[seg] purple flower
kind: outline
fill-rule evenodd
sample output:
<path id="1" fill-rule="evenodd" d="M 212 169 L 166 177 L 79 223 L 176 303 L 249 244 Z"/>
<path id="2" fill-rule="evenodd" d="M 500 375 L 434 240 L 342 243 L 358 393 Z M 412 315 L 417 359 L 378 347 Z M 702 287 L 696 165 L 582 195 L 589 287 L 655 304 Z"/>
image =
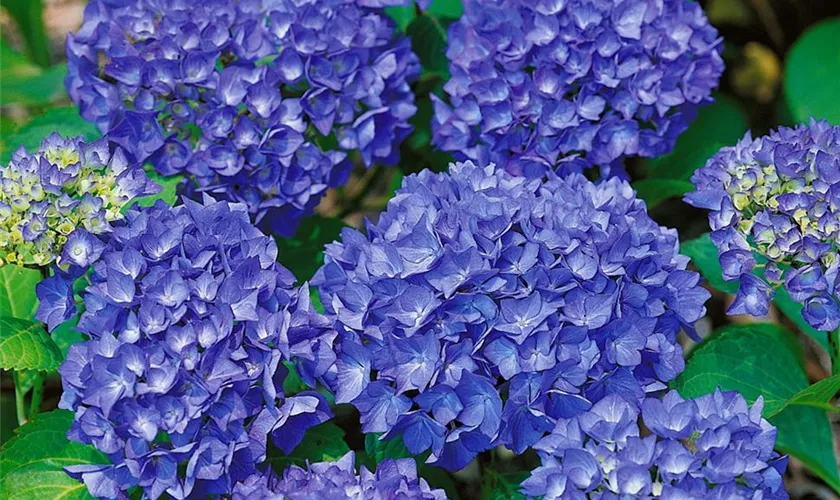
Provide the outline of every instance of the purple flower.
<path id="1" fill-rule="evenodd" d="M 151 499 L 166 493 L 176 498 L 198 495 L 231 493 L 232 485 L 255 472 L 255 465 L 265 459 L 267 436 L 288 453 L 302 438 L 305 431 L 331 417 L 325 398 L 315 391 L 306 391 L 286 398 L 281 387 L 286 372 L 280 361 L 294 362 L 312 385 L 335 361 L 335 355 L 321 343 L 331 345 L 336 335 L 327 319 L 313 311 L 306 287 L 293 288 L 294 276 L 276 263 L 277 249 L 274 242 L 251 224 L 245 206 L 206 199 L 204 205 L 189 200 L 173 209 L 160 201 L 152 207 L 127 211 L 124 222 L 116 224 L 90 275 L 91 283 L 82 294 L 86 305 L 77 328 L 90 339 L 72 346 L 59 371 L 65 388 L 60 407 L 75 411 L 76 419 L 69 435 L 72 439 L 94 445 L 110 457 L 112 466 L 70 471 L 86 483 L 92 494 L 113 498 L 138 485 Z M 51 278 L 38 285 L 40 297 L 71 294 L 60 285 L 67 282 Z M 58 308 L 43 312 L 51 325 L 63 311 Z"/>
<path id="2" fill-rule="evenodd" d="M 710 210 L 711 239 L 718 248 L 725 279 L 741 279 L 740 287 L 734 303 L 729 309 L 730 314 L 750 314 L 760 316 L 766 314 L 773 288 L 783 284 L 792 299 L 804 305 L 803 317 L 813 328 L 832 331 L 840 322 L 836 284 L 840 261 L 834 245 L 840 231 L 840 207 L 837 202 L 840 186 L 840 129 L 823 121 L 812 121 L 809 125 L 801 125 L 793 129 L 781 128 L 755 140 L 748 134 L 733 147 L 724 147 L 691 177 L 697 189 L 685 197 L 691 205 Z M 756 275 L 754 252 L 768 261 Z"/>
<path id="3" fill-rule="evenodd" d="M 651 434 L 643 438 L 639 437 L 641 428 L 636 407 L 617 395 L 610 395 L 594 405 L 590 411 L 569 419 L 559 419 L 552 434 L 542 438 L 535 446 L 543 462 L 522 484 L 522 492 L 529 498 L 555 499 L 584 497 L 615 498 L 619 496 L 676 498 L 788 498 L 781 481 L 788 461 L 774 451 L 776 428 L 760 416 L 764 403 L 760 396 L 751 409 L 739 393 L 718 391 L 692 400 L 685 400 L 675 391 L 667 392 L 662 399 L 648 398 L 641 405 L 642 423 Z"/>
<path id="4" fill-rule="evenodd" d="M 352 402 L 360 412 L 363 432 L 383 432 L 402 437 L 409 451 L 432 450 L 431 462 L 452 469 L 460 469 L 479 452 L 501 443 L 520 453 L 532 445 L 561 418 L 575 416 L 612 392 L 639 402 L 647 392 L 659 390 L 682 369 L 682 352 L 675 335 L 702 316 L 708 293 L 700 287 L 698 274 L 684 270 L 688 260 L 677 253 L 677 235 L 652 221 L 628 184 L 615 179 L 596 186 L 578 174 L 563 180 L 551 172 L 546 180 L 520 178 L 492 165 L 482 169 L 469 162 L 452 165 L 450 174 L 421 173 L 407 179 L 376 224 L 368 224 L 366 234 L 345 228 L 341 241 L 327 245 L 325 263 L 314 279 L 328 314 L 335 319 L 340 336 L 337 363 L 324 378 L 342 402 Z"/>
<path id="5" fill-rule="evenodd" d="M 67 87 L 71 98 L 80 105 L 81 113 L 141 161 L 150 160 L 161 175 L 183 174 L 192 179 L 186 183 L 186 193 L 198 199 L 202 193 L 247 205 L 251 218 L 265 228 L 287 235 L 293 235 L 300 218 L 312 211 L 328 188 L 343 184 L 352 166 L 346 152 L 359 151 L 365 164 L 397 164 L 399 143 L 412 131 L 408 121 L 417 111 L 409 84 L 421 71 L 407 37 L 395 35 L 395 24 L 385 15 L 379 2 L 348 0 L 280 0 L 266 4 L 228 0 L 158 2 L 153 0 L 118 2 L 95 0 L 87 6 L 82 27 L 67 39 L 68 70 Z"/>
<path id="6" fill-rule="evenodd" d="M 630 156 L 656 157 L 669 152 L 695 115 L 698 107 L 711 101 L 710 95 L 723 72 L 722 45 L 716 29 L 710 25 L 699 4 L 683 0 L 666 0 L 654 4 L 646 0 L 618 0 L 614 2 L 517 0 L 506 2 L 469 0 L 464 3 L 464 16 L 449 27 L 447 54 L 451 78 L 444 87 L 450 103 L 434 98 L 433 143 L 463 159 L 497 163 L 515 174 L 538 177 L 550 168 L 562 173 L 579 172 L 587 166 L 599 166 L 604 177 L 623 174 L 622 158 Z"/>
<path id="7" fill-rule="evenodd" d="M 162 188 L 147 178 L 139 164 L 129 164 L 121 149 L 103 138 L 86 144 L 82 137 L 66 138 L 54 133 L 42 140 L 39 149 L 31 154 L 22 147 L 16 151 L 0 177 L 0 264 L 25 265 L 46 267 L 54 263 L 63 271 L 76 275 L 81 274 L 98 257 L 103 245 L 98 236 L 110 231 L 111 223 L 122 219 L 121 210 L 134 198 L 157 193 Z"/>
<path id="8" fill-rule="evenodd" d="M 254 500 L 266 498 L 305 498 L 315 500 L 331 500 L 357 498 L 407 498 L 421 500 L 444 500 L 448 497 L 442 489 L 431 489 L 425 480 L 418 477 L 416 463 L 413 459 L 387 459 L 377 464 L 376 472 L 371 472 L 363 466 L 357 475 L 354 466 L 355 454 L 351 451 L 336 461 L 307 464 L 307 469 L 292 464 L 278 477 L 271 473 L 256 474 L 235 485 L 232 496 L 233 500 Z"/>

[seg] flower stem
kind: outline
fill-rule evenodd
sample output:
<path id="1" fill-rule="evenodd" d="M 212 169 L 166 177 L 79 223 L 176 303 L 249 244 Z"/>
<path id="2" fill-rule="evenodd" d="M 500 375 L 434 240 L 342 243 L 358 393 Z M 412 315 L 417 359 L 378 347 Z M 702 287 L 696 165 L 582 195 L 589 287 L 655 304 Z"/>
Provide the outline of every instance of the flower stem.
<path id="1" fill-rule="evenodd" d="M 840 327 L 836 330 L 828 332 L 828 341 L 829 343 L 832 375 L 840 375 Z"/>
<path id="2" fill-rule="evenodd" d="M 13 371 L 13 377 L 15 388 L 15 394 L 16 412 L 18 424 L 21 425 L 25 424 L 27 420 L 25 404 L 25 393 L 22 387 L 19 375 L 19 371 Z"/>
<path id="3" fill-rule="evenodd" d="M 44 392 L 45 378 L 43 372 L 38 372 L 34 381 L 31 396 L 29 415 L 34 416 L 39 413 L 43 394 Z"/>

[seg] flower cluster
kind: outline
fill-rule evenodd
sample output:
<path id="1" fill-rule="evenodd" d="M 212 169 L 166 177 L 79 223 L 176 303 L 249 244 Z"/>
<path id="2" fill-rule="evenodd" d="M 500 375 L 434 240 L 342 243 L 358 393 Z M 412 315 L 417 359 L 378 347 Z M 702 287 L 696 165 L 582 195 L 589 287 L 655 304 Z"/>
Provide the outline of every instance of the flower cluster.
<path id="1" fill-rule="evenodd" d="M 242 0 L 171 1 L 137 0 L 114 2 L 94 0 L 87 7 L 82 27 L 66 41 L 69 64 L 68 91 L 86 119 L 94 122 L 141 160 L 149 158 L 162 175 L 185 173 L 196 180 L 187 184 L 187 193 L 205 192 L 228 200 L 247 203 L 252 218 L 274 232 L 292 235 L 301 216 L 312 210 L 328 187 L 343 183 L 351 167 L 346 151 L 358 150 L 367 166 L 375 162 L 394 164 L 398 158 L 397 144 L 411 131 L 407 120 L 417 111 L 408 82 L 419 74 L 419 63 L 406 37 L 395 37 L 394 23 L 377 8 L 381 2 L 353 0 Z M 326 151 L 326 144 L 337 145 L 336 151 Z"/>
<path id="2" fill-rule="evenodd" d="M 309 465 L 308 470 L 293 465 L 286 469 L 282 477 L 278 478 L 269 473 L 255 475 L 236 485 L 233 491 L 233 500 L 260 500 L 268 498 L 280 498 L 292 500 L 339 500 L 370 499 L 443 500 L 447 498 L 443 490 L 432 490 L 424 479 L 418 477 L 415 459 L 387 459 L 377 464 L 376 472 L 372 473 L 362 466 L 360 474 L 356 474 L 354 467 L 355 454 L 351 451 L 335 462 L 322 462 Z"/>
<path id="3" fill-rule="evenodd" d="M 479 452 L 501 442 L 518 453 L 534 443 L 559 418 L 574 415 L 612 392 L 639 402 L 648 391 L 660 389 L 683 369 L 682 351 L 675 338 L 682 327 L 688 330 L 704 313 L 708 292 L 699 286 L 699 275 L 685 270 L 688 259 L 678 254 L 678 234 L 655 224 L 628 184 L 615 178 L 595 186 L 579 174 L 562 179 L 550 172 L 548 180 L 520 178 L 492 165 L 482 169 L 469 162 L 449 166 L 451 173 L 435 174 L 428 171 L 407 178 L 376 224 L 368 224 L 366 235 L 347 227 L 340 242 L 327 245 L 324 265 L 314 277 L 327 313 L 335 318 L 341 341 L 336 365 L 325 378 L 336 391 L 338 402 L 351 402 L 360 410 L 363 432 L 387 432 L 386 437 L 402 434 L 410 453 L 432 449 L 431 461 L 452 470 L 462 467 Z"/>
<path id="4" fill-rule="evenodd" d="M 176 498 L 229 493 L 235 483 L 248 477 L 266 456 L 267 435 L 286 453 L 297 445 L 307 429 L 331 417 L 326 399 L 314 390 L 286 397 L 281 388 L 287 370 L 281 361 L 296 363 L 302 378 L 311 384 L 336 360 L 331 347 L 335 335 L 327 319 L 312 310 L 307 288 L 293 289 L 294 277 L 276 262 L 276 243 L 250 224 L 246 207 L 207 199 L 204 204 L 188 201 L 174 209 L 159 201 L 153 208 L 128 211 L 124 225 L 117 226 L 92 271 L 91 282 L 84 294 L 85 309 L 77 328 L 91 340 L 72 345 L 60 370 L 65 390 L 59 407 L 76 411 L 69 438 L 92 445 L 109 456 L 113 464 L 68 467 L 68 472 L 84 481 L 94 496 L 112 498 L 137 485 L 153 500 L 165 492 Z"/>
<path id="5" fill-rule="evenodd" d="M 749 133 L 735 146 L 723 148 L 691 177 L 697 189 L 686 196 L 686 202 L 710 210 L 711 239 L 719 249 L 724 279 L 740 281 L 738 293 L 728 312 L 732 314 L 749 314 L 760 316 L 767 313 L 774 286 L 783 283 L 792 298 L 804 304 L 802 315 L 809 324 L 819 330 L 829 331 L 838 328 L 840 318 L 836 290 L 840 262 L 836 247 L 840 239 L 840 128 L 822 121 L 792 128 L 781 128 L 764 137 L 753 140 Z M 754 252 L 768 261 L 757 266 Z M 755 274 L 757 268 L 764 272 Z"/>
<path id="6" fill-rule="evenodd" d="M 629 496 L 636 498 L 788 498 L 781 481 L 788 459 L 773 451 L 777 429 L 761 416 L 764 401 L 760 397 L 750 409 L 740 393 L 718 391 L 692 400 L 685 400 L 676 392 L 669 392 L 662 399 L 648 398 L 642 404 L 641 417 L 650 434 L 640 438 L 639 411 L 619 397 L 611 395 L 594 405 L 590 411 L 572 418 L 559 420 L 552 433 L 535 444 L 543 462 L 522 485 L 522 492 L 529 498 L 557 499 L 562 498 L 615 498 Z"/>
<path id="7" fill-rule="evenodd" d="M 149 180 L 139 165 L 129 163 L 123 150 L 115 148 L 104 139 L 85 144 L 83 137 L 65 138 L 53 133 L 42 141 L 37 152 L 30 154 L 22 147 L 16 151 L 7 167 L 0 170 L 0 264 L 47 266 L 55 262 L 65 270 L 72 265 L 88 265 L 89 256 L 84 247 L 74 243 L 84 241 L 98 247 L 102 245 L 96 237 L 111 230 L 111 223 L 122 218 L 121 209 L 135 197 L 155 194 L 161 187 Z"/>
<path id="8" fill-rule="evenodd" d="M 567 173 L 597 164 L 605 175 L 612 175 L 623 157 L 635 155 L 650 157 L 667 153 L 695 115 L 698 106 L 708 102 L 723 70 L 720 39 L 697 3 L 686 0 L 651 1 L 647 0 L 508 0 L 504 1 L 466 0 L 463 17 L 449 28 L 447 55 L 452 77 L 445 86 L 452 107 L 436 98 L 433 122 L 433 143 L 444 149 L 483 163 L 495 162 L 520 175 L 541 175 L 548 168 Z"/>

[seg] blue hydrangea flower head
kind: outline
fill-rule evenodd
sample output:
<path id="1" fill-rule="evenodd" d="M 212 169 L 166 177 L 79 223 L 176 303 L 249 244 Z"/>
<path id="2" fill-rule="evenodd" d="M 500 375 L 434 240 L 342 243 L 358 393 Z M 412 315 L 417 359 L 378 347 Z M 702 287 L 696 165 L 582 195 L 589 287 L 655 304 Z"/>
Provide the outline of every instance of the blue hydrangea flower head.
<path id="1" fill-rule="evenodd" d="M 354 469 L 355 454 L 351 451 L 336 461 L 308 464 L 307 469 L 292 464 L 283 473 L 282 477 L 276 477 L 271 473 L 257 474 L 236 485 L 233 491 L 233 500 L 259 500 L 267 498 L 287 498 L 291 500 L 333 500 L 376 499 L 434 500 L 443 500 L 447 498 L 444 491 L 439 489 L 432 490 L 425 480 L 418 477 L 416 463 L 413 458 L 399 459 L 386 459 L 378 464 L 375 473 L 362 466 L 358 475 Z"/>
<path id="2" fill-rule="evenodd" d="M 358 151 L 365 164 L 396 164 L 399 144 L 412 130 L 407 120 L 417 111 L 409 82 L 419 74 L 419 62 L 406 37 L 395 35 L 395 25 L 382 11 L 379 2 L 356 0 L 246 0 L 170 1 L 144 0 L 114 1 L 94 0 L 87 6 L 82 27 L 68 38 L 68 93 L 80 105 L 82 115 L 108 133 L 141 161 L 149 158 L 161 175 L 184 174 L 195 180 L 187 183 L 187 193 L 207 192 L 218 198 L 245 203 L 253 219 L 274 232 L 292 235 L 301 216 L 310 213 L 328 187 L 342 184 L 349 174 L 348 151 Z"/>
<path id="3" fill-rule="evenodd" d="M 776 428 L 761 416 L 764 400 L 760 397 L 751 408 L 739 393 L 717 391 L 695 399 L 684 400 L 676 391 L 667 392 L 662 399 L 648 398 L 642 404 L 641 411 L 617 395 L 607 396 L 585 413 L 571 418 L 558 420 L 551 434 L 541 439 L 535 446 L 543 462 L 522 485 L 522 491 L 528 499 L 540 498 L 547 500 L 574 498 L 656 498 L 671 499 L 694 498 L 749 498 L 788 499 L 782 479 L 788 460 L 774 451 Z M 639 415 L 649 433 L 641 438 Z"/>
<path id="4" fill-rule="evenodd" d="M 711 239 L 718 248 L 724 279 L 741 281 L 738 293 L 728 312 L 732 314 L 766 315 L 775 287 L 782 284 L 793 299 L 803 304 L 802 317 L 814 328 L 825 331 L 837 329 L 840 324 L 837 289 L 837 276 L 840 269 L 836 243 L 840 235 L 840 129 L 823 121 L 811 121 L 810 125 L 800 125 L 793 129 L 782 127 L 761 138 L 753 139 L 749 133 L 733 147 L 724 147 L 691 177 L 696 190 L 686 196 L 686 201 L 695 206 L 710 210 Z M 755 254 L 762 260 L 757 266 Z"/>
<path id="5" fill-rule="evenodd" d="M 8 165 L 0 171 L 0 264 L 46 266 L 55 263 L 66 271 L 70 266 L 87 267 L 100 251 L 102 244 L 97 237 L 111 231 L 111 223 L 122 219 L 121 209 L 134 198 L 157 193 L 162 188 L 147 178 L 140 165 L 129 162 L 123 150 L 103 139 L 86 143 L 82 137 L 66 138 L 54 133 L 42 140 L 38 150 L 31 154 L 22 146 L 13 155 Z"/>
<path id="6" fill-rule="evenodd" d="M 244 205 L 206 199 L 203 204 L 187 200 L 175 209 L 160 202 L 148 209 L 130 209 L 123 224 L 117 225 L 91 272 L 91 283 L 83 293 L 85 308 L 77 327 L 90 340 L 72 345 L 59 371 L 65 389 L 59 406 L 76 412 L 69 438 L 92 445 L 110 457 L 112 464 L 68 467 L 68 472 L 84 481 L 93 496 L 114 498 L 130 488 L 139 487 L 152 499 L 166 492 L 174 498 L 229 494 L 234 484 L 255 472 L 255 465 L 265 459 L 268 436 L 287 454 L 300 442 L 305 431 L 331 417 L 327 401 L 318 391 L 305 391 L 287 397 L 281 389 L 287 370 L 282 362 L 294 362 L 304 381 L 313 384 L 335 360 L 331 347 L 335 334 L 326 318 L 313 311 L 307 287 L 293 288 L 294 277 L 276 262 L 276 243 L 253 226 Z"/>
<path id="7" fill-rule="evenodd" d="M 654 157 L 667 153 L 694 117 L 698 106 L 711 102 L 710 93 L 717 86 L 724 67 L 721 55 L 722 45 L 716 29 L 710 25 L 699 4 L 688 0 L 465 0 L 463 17 L 449 27 L 447 52 L 451 77 L 444 87 L 450 103 L 434 98 L 433 144 L 462 158 L 501 164 L 516 174 L 539 176 L 548 168 L 564 174 L 600 165 L 604 177 L 622 172 L 621 157 L 634 156 Z"/>
<path id="8" fill-rule="evenodd" d="M 647 392 L 661 389 L 683 369 L 682 351 L 675 338 L 681 329 L 689 330 L 704 313 L 709 293 L 699 286 L 699 275 L 685 270 L 688 259 L 678 253 L 677 232 L 656 225 L 628 183 L 614 179 L 595 185 L 577 173 L 563 180 L 550 171 L 547 179 L 527 179 L 491 165 L 483 168 L 468 162 L 451 165 L 449 174 L 425 172 L 408 177 L 376 224 L 368 223 L 365 234 L 347 227 L 338 242 L 326 246 L 325 264 L 314 277 L 327 313 L 334 318 L 341 339 L 336 366 L 325 376 L 340 402 L 352 402 L 360 412 L 363 432 L 382 432 L 385 439 L 402 435 L 409 451 L 416 454 L 432 449 L 430 461 L 453 470 L 461 468 L 478 453 L 501 442 L 519 454 L 550 430 L 558 418 L 575 415 L 612 392 L 639 403 Z"/>

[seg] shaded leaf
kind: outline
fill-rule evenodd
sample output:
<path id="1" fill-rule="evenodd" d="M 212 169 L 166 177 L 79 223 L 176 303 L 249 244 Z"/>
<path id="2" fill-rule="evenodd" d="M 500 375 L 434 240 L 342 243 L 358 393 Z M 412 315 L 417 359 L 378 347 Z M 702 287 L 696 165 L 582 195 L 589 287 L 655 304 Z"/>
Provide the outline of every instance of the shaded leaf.
<path id="1" fill-rule="evenodd" d="M 825 119 L 835 125 L 840 124 L 840 102 L 837 97 L 837 81 L 840 76 L 840 44 L 836 43 L 840 35 L 840 18 L 833 18 L 811 27 L 803 33 L 791 48 L 785 65 L 784 80 L 784 93 L 788 106 L 797 122 L 806 122 L 810 118 Z"/>
<path id="2" fill-rule="evenodd" d="M 171 206 L 175 204 L 177 199 L 177 191 L 178 187 L 183 180 L 183 176 L 179 175 L 168 176 L 164 177 L 152 170 L 147 172 L 148 177 L 155 182 L 162 186 L 162 190 L 157 194 L 141 197 L 136 199 L 130 204 L 123 208 L 123 212 L 130 207 L 136 205 L 142 207 L 148 207 L 153 205 L 158 199 L 162 199 L 165 203 Z"/>
<path id="3" fill-rule="evenodd" d="M 403 441 L 402 436 L 397 436 L 391 439 L 385 440 L 380 439 L 382 435 L 381 433 L 370 433 L 365 435 L 365 452 L 373 461 L 371 465 L 374 466 L 386 459 L 391 459 L 412 458 L 412 454 L 406 448 Z"/>
<path id="4" fill-rule="evenodd" d="M 0 162 L 6 164 L 15 150 L 22 145 L 30 151 L 37 150 L 43 138 L 54 132 L 70 137 L 83 136 L 89 141 L 96 139 L 101 135 L 94 125 L 84 120 L 79 114 L 78 108 L 73 106 L 51 108 L 35 118 L 8 137 L 4 137 L 0 143 L 1 148 L 0 155 Z"/>
<path id="5" fill-rule="evenodd" d="M 50 60 L 49 40 L 46 33 L 43 17 L 43 7 L 42 0 L 13 0 L 4 2 L 3 6 L 11 17 L 15 20 L 26 42 L 28 51 L 32 60 L 40 66 L 45 67 L 49 66 Z"/>
<path id="6" fill-rule="evenodd" d="M 288 455 L 284 455 L 276 447 L 270 450 L 267 460 L 276 473 L 281 474 L 290 465 L 296 465 L 300 467 L 306 467 L 307 460 L 311 463 L 326 461 L 334 461 L 346 454 L 350 449 L 344 440 L 345 432 L 333 422 L 326 422 L 311 428 L 307 431 L 301 443 Z"/>
<path id="7" fill-rule="evenodd" d="M 739 284 L 738 280 L 728 281 L 724 280 L 722 276 L 722 268 L 718 259 L 718 251 L 711 239 L 709 233 L 705 234 L 693 240 L 682 242 L 680 246 L 680 252 L 689 257 L 694 265 L 703 277 L 715 288 L 726 293 L 733 294 L 737 292 Z"/>
<path id="8" fill-rule="evenodd" d="M 674 150 L 667 155 L 644 160 L 650 178 L 674 179 L 687 181 L 696 170 L 704 165 L 721 147 L 733 145 L 742 137 L 748 129 L 747 117 L 736 100 L 725 96 L 717 96 L 715 102 L 700 109 L 697 117 L 677 140 Z"/>
<path id="9" fill-rule="evenodd" d="M 21 319 L 4 316 L 0 318 L 0 368 L 8 370 L 22 370 L 26 369 L 46 371 L 56 370 L 62 361 L 62 354 L 58 347 L 48 334 L 41 324 Z"/>
<path id="10" fill-rule="evenodd" d="M 793 456 L 800 460 L 813 472 L 840 494 L 840 476 L 833 447 L 832 427 L 825 411 L 816 408 L 801 406 L 791 406 L 768 420 L 778 428 L 776 447 L 779 451 Z"/>
<path id="11" fill-rule="evenodd" d="M 340 219 L 323 217 L 318 215 L 314 215 L 303 219 L 294 238 L 277 238 L 278 252 L 278 261 L 292 272 L 300 283 L 310 280 L 317 270 L 323 263 L 323 250 L 325 245 L 338 239 L 341 231 L 346 225 Z"/>
<path id="12" fill-rule="evenodd" d="M 482 498 L 489 500 L 524 500 L 525 496 L 519 491 L 520 485 L 523 481 L 529 477 L 529 473 L 525 472 L 507 473 L 501 473 L 489 468 L 484 470 L 484 477 L 482 481 Z"/>
<path id="13" fill-rule="evenodd" d="M 424 73 L 434 73 L 448 79 L 448 61 L 445 54 L 447 35 L 446 28 L 453 19 L 440 18 L 430 13 L 426 13 L 416 18 L 408 27 L 407 33 L 411 39 L 412 50 L 416 53 L 421 62 Z"/>
<path id="14" fill-rule="evenodd" d="M 631 185 L 637 190 L 637 196 L 645 201 L 649 210 L 663 201 L 670 198 L 677 197 L 694 190 L 694 186 L 690 182 L 681 180 L 652 178 L 650 179 L 643 179 L 635 182 Z"/>

